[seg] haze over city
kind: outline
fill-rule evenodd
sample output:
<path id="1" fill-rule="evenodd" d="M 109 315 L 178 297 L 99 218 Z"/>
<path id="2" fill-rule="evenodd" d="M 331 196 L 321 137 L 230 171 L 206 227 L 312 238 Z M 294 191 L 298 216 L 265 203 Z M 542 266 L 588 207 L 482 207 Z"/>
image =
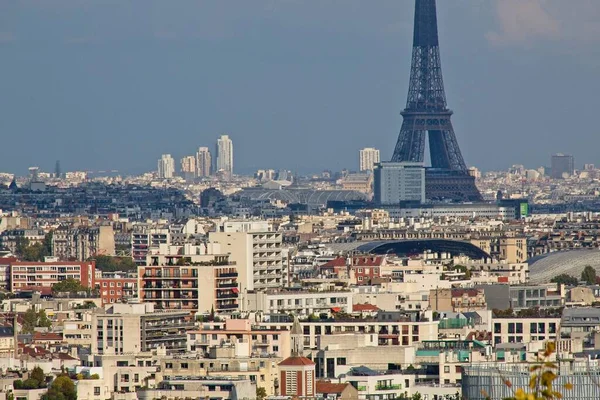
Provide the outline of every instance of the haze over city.
<path id="1" fill-rule="evenodd" d="M 0 130 L 7 150 L 0 159 L 0 170 L 24 175 L 31 164 L 50 170 L 58 158 L 67 169 L 113 169 L 135 173 L 154 169 L 161 153 L 172 153 L 176 159 L 203 145 L 213 147 L 217 136 L 227 132 L 235 142 L 237 171 L 247 173 L 260 168 L 285 168 L 300 172 L 314 172 L 324 169 L 357 168 L 356 154 L 359 148 L 370 146 L 381 149 L 383 160 L 391 156 L 403 118 L 398 113 L 405 107 L 412 38 L 413 1 L 275 1 L 100 2 L 0 2 Z M 594 123 L 598 90 L 600 2 L 512 0 L 508 1 L 439 1 L 438 8 L 441 53 L 448 105 L 454 112 L 453 123 L 466 163 L 483 170 L 504 169 L 517 162 L 532 168 L 549 163 L 550 153 L 563 152 L 574 154 L 578 162 L 600 163 L 595 150 L 600 143 Z"/>

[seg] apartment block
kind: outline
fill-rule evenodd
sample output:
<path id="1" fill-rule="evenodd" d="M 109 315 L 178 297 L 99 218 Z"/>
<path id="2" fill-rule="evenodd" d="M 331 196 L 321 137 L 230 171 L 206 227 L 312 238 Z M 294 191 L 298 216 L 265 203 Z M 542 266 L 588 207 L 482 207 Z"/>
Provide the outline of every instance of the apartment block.
<path id="1" fill-rule="evenodd" d="M 112 225 L 103 225 L 101 226 L 72 228 L 64 226 L 60 227 L 53 232 L 52 239 L 52 255 L 62 260 L 70 260 L 85 261 L 97 255 L 105 255 L 110 256 L 115 255 L 115 246 L 114 233 Z"/>
<path id="2" fill-rule="evenodd" d="M 39 243 L 43 243 L 46 233 L 43 229 L 9 229 L 11 230 L 6 230 L 0 233 L 0 241 L 1 245 L 9 250 L 13 253 L 16 253 L 17 247 L 19 243 L 25 242 L 31 245 Z"/>
<path id="3" fill-rule="evenodd" d="M 159 227 L 147 224 L 134 225 L 132 236 L 132 254 L 134 261 L 137 265 L 146 265 L 146 255 L 147 257 L 150 248 L 157 247 L 162 244 L 171 244 L 171 236 L 168 228 L 164 227 Z"/>
<path id="4" fill-rule="evenodd" d="M 236 231 L 232 228 L 217 232 L 209 232 L 209 242 L 221 244 L 221 252 L 230 254 L 230 260 L 237 264 L 239 273 L 240 288 L 242 292 L 246 290 L 257 290 L 282 287 L 283 283 L 284 269 L 282 254 L 282 233 L 267 231 Z"/>
<path id="5" fill-rule="evenodd" d="M 95 281 L 96 287 L 99 291 L 103 306 L 109 304 L 121 302 L 127 299 L 131 299 L 137 297 L 138 293 L 138 278 L 119 276 L 114 276 L 110 277 L 106 277 L 98 278 Z"/>
<path id="6" fill-rule="evenodd" d="M 493 341 L 494 345 L 502 343 L 528 343 L 536 341 L 553 341 L 557 339 L 558 330 L 560 326 L 561 318 L 539 318 L 493 318 L 492 322 L 493 330 Z"/>
<path id="7" fill-rule="evenodd" d="M 186 351 L 186 332 L 194 327 L 193 318 L 188 311 L 166 311 L 156 310 L 152 303 L 140 303 L 136 304 L 115 304 L 109 307 L 105 313 L 92 314 L 92 354 L 103 354 L 107 353 L 121 354 L 145 352 L 165 347 L 169 353 Z"/>
<path id="8" fill-rule="evenodd" d="M 174 257 L 166 256 L 162 262 L 158 261 L 158 256 L 150 256 L 150 265 L 138 267 L 138 285 L 139 297 L 141 301 L 153 303 L 157 309 L 170 310 L 187 310 L 192 312 L 208 313 L 212 310 L 220 314 L 234 312 L 239 310 L 238 296 L 239 296 L 238 270 L 236 264 L 229 261 L 227 255 L 208 255 L 193 257 Z M 174 263 L 174 259 L 181 260 Z M 197 261 L 201 259 L 206 261 Z"/>
<path id="9" fill-rule="evenodd" d="M 187 348 L 188 352 L 198 352 L 202 354 L 209 354 L 209 349 L 224 343 L 237 344 L 245 346 L 249 346 L 249 354 L 253 357 L 266 357 L 273 356 L 283 358 L 289 357 L 291 353 L 290 344 L 290 332 L 286 329 L 260 329 L 252 325 L 252 321 L 245 319 L 227 319 L 223 325 L 215 324 L 205 324 L 202 329 L 189 331 L 187 334 Z"/>
<path id="10" fill-rule="evenodd" d="M 242 311 L 249 311 L 260 310 L 266 313 L 272 314 L 281 313 L 293 313 L 297 315 L 307 316 L 311 315 L 328 314 L 332 312 L 343 312 L 348 314 L 352 313 L 352 292 L 335 291 L 313 292 L 294 290 L 266 290 L 268 291 L 248 292 L 242 294 Z"/>
<path id="11" fill-rule="evenodd" d="M 51 262 L 15 262 L 11 263 L 11 291 L 14 293 L 22 291 L 38 291 L 44 294 L 49 294 L 53 285 L 61 281 L 68 279 L 74 279 L 80 282 L 83 287 L 94 289 L 95 262 L 67 262 L 53 261 Z"/>

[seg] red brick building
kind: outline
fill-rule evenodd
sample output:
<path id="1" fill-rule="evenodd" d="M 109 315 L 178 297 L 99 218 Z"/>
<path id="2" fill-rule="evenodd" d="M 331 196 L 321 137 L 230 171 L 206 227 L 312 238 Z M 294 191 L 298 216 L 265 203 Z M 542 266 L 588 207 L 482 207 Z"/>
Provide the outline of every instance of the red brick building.
<path id="1" fill-rule="evenodd" d="M 350 268 L 351 270 L 351 274 L 354 278 L 354 283 L 357 285 L 369 285 L 380 278 L 381 274 L 381 267 L 384 262 L 384 256 L 366 256 L 353 256 Z"/>
<path id="2" fill-rule="evenodd" d="M 11 282 L 11 291 L 14 293 L 22 291 L 38 291 L 44 294 L 50 294 L 52 286 L 61 281 L 71 278 L 77 280 L 84 287 L 94 289 L 95 261 L 88 262 L 12 262 L 10 266 Z"/>
<path id="3" fill-rule="evenodd" d="M 137 297 L 137 289 L 138 285 L 137 278 L 116 277 L 114 278 L 97 278 L 95 281 L 95 287 L 99 290 L 102 301 L 102 305 L 118 303 L 122 302 L 123 299 L 128 298 Z"/>

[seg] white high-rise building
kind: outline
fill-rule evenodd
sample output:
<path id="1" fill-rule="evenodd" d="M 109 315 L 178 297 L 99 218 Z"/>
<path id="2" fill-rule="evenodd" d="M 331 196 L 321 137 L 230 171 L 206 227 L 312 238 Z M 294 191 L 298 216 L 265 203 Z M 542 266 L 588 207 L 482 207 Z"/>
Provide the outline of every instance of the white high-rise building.
<path id="1" fill-rule="evenodd" d="M 208 147 L 199 147 L 196 156 L 196 177 L 206 177 L 211 175 L 212 158 Z"/>
<path id="2" fill-rule="evenodd" d="M 380 162 L 380 150 L 373 148 L 365 148 L 360 150 L 360 155 L 359 159 L 360 167 L 360 171 L 373 171 L 376 164 Z"/>
<path id="3" fill-rule="evenodd" d="M 224 171 L 229 173 L 233 173 L 233 145 L 231 140 L 228 135 L 221 135 L 217 141 L 216 152 L 216 172 L 220 171 Z"/>
<path id="4" fill-rule="evenodd" d="M 158 161 L 158 177 L 164 179 L 173 178 L 175 171 L 175 164 L 174 160 L 170 154 L 163 154 Z"/>

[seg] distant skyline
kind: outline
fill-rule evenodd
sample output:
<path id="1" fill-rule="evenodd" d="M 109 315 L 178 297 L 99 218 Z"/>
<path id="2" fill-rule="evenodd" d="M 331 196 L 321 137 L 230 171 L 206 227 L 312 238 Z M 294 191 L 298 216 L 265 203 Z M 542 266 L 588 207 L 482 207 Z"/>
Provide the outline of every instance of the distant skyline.
<path id="1" fill-rule="evenodd" d="M 264 168 L 287 169 L 301 173 L 358 168 L 357 155 L 362 147 L 380 148 L 382 160 L 389 160 L 400 129 L 408 85 L 414 1 L 380 0 L 371 3 L 358 0 L 301 1 L 289 0 L 222 1 L 216 0 L 166 2 L 157 0 L 43 1 L 0 2 L 0 132 L 3 150 L 0 171 L 26 175 L 30 165 L 52 173 L 56 160 L 60 160 L 62 170 L 119 170 L 122 174 L 156 170 L 156 159 L 168 152 L 176 161 L 204 146 L 214 149 L 217 138 L 225 131 L 235 143 L 235 173 L 248 173 Z M 483 170 L 505 170 L 513 164 L 524 164 L 528 169 L 549 164 L 551 155 L 560 152 L 574 155 L 577 169 L 584 163 L 600 164 L 600 132 L 595 131 L 600 55 L 600 3 L 594 0 L 489 0 L 437 1 L 441 52 L 446 92 L 456 134 L 467 164 Z"/>

